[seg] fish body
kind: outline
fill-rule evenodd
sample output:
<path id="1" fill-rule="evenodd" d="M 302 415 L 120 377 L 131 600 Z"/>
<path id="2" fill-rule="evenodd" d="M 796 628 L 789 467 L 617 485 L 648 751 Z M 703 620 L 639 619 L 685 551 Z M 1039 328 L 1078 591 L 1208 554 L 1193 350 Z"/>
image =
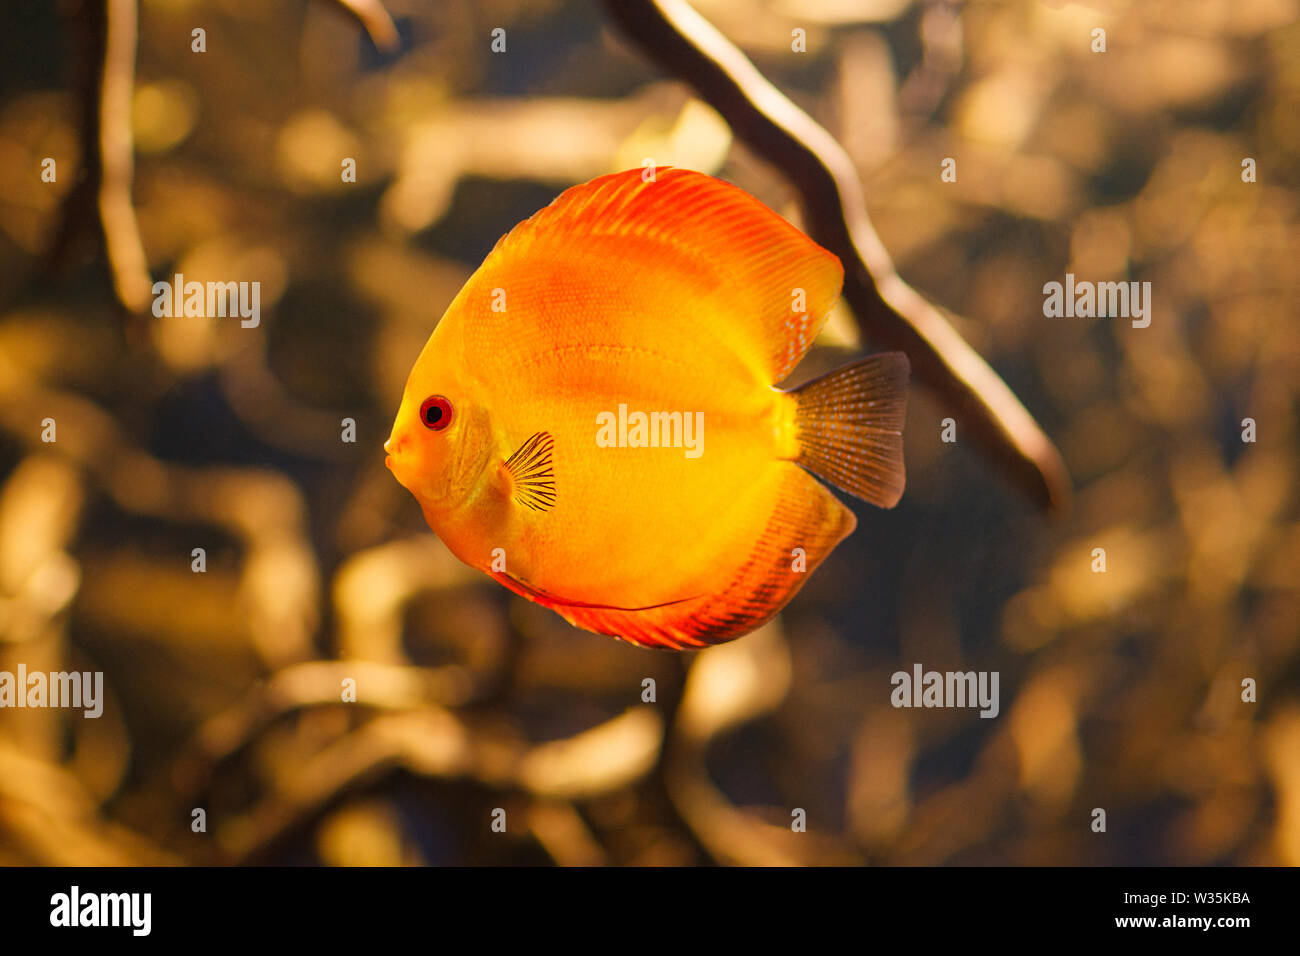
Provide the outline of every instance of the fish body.
<path id="1" fill-rule="evenodd" d="M 901 432 L 908 364 L 898 352 L 873 357 L 791 392 L 775 388 L 807 350 L 839 293 L 843 273 L 838 260 L 745 192 L 700 173 L 661 168 L 649 179 L 634 169 L 572 188 L 502 239 L 449 307 L 414 365 L 386 448 L 389 467 L 421 504 L 427 522 L 459 559 L 580 626 L 648 646 L 688 649 L 729 640 L 757 627 L 780 609 L 856 522 L 853 515 L 808 469 L 884 507 L 894 505 L 902 491 Z"/>

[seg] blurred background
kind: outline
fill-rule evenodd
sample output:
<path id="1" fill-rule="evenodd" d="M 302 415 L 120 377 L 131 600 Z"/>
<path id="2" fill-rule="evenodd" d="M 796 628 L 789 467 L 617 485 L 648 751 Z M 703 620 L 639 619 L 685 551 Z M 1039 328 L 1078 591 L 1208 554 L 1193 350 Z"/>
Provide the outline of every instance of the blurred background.
<path id="1" fill-rule="evenodd" d="M 995 367 L 1062 449 L 1077 488 L 1073 509 L 1055 521 L 1028 504 L 968 442 L 939 440 L 946 411 L 924 387 L 913 388 L 907 433 L 908 494 L 891 513 L 855 503 L 860 525 L 773 624 L 732 644 L 693 655 L 646 651 L 578 630 L 459 564 L 427 529 L 415 502 L 384 470 L 382 449 L 408 370 L 441 313 L 499 236 L 573 184 L 650 159 L 724 176 L 798 223 L 793 186 L 733 139 L 725 120 L 643 56 L 582 0 L 386 0 L 398 47 L 382 53 L 355 19 L 327 0 L 142 0 L 134 79 L 112 93 L 130 116 L 134 179 L 138 277 L 260 281 L 262 321 L 157 317 L 118 304 L 141 292 L 107 268 L 80 145 L 97 131 L 87 106 L 87 46 L 104 23 L 101 3 L 9 0 L 0 31 L 0 671 L 103 670 L 106 702 L 98 721 L 68 710 L 0 710 L 0 864 L 1300 864 L 1300 517 L 1297 513 L 1300 212 L 1300 31 L 1295 0 L 1051 3 L 1034 0 L 701 0 L 695 6 L 847 147 L 864 182 L 869 213 L 901 271 Z M 925 669 L 999 671 L 1002 714 L 891 708 L 891 673 Z M 1042 286 L 1069 273 L 1086 280 L 1152 282 L 1153 321 L 1044 318 Z M 841 303 L 799 379 L 873 348 Z M 106 238 L 132 263 L 130 231 Z M 940 181 L 943 158 L 957 159 L 957 182 Z M 1242 679 L 1257 681 L 1258 702 L 1242 702 Z M 1107 811 L 1107 833 L 1092 832 L 1093 808 Z M 808 833 L 791 832 L 793 810 L 805 810 Z"/>

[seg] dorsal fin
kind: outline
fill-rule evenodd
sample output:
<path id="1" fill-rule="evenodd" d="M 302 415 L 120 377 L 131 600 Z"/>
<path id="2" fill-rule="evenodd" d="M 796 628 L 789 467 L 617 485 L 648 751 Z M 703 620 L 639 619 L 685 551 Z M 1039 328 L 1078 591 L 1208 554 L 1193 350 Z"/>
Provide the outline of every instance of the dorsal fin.
<path id="1" fill-rule="evenodd" d="M 665 294 L 663 301 L 640 304 L 641 317 L 654 308 L 691 319 L 693 336 L 716 335 L 750 364 L 767 384 L 779 382 L 795 367 L 815 338 L 840 291 L 844 274 L 838 259 L 767 207 L 737 187 L 698 172 L 659 166 L 652 181 L 645 181 L 641 168 L 605 176 L 572 188 L 501 239 L 482 268 L 486 276 L 501 270 L 506 277 L 517 257 L 559 262 L 575 248 L 589 248 L 595 259 L 615 270 L 652 269 L 663 279 L 662 289 L 685 290 L 686 296 Z M 674 333 L 673 323 L 665 317 L 665 332 Z"/>

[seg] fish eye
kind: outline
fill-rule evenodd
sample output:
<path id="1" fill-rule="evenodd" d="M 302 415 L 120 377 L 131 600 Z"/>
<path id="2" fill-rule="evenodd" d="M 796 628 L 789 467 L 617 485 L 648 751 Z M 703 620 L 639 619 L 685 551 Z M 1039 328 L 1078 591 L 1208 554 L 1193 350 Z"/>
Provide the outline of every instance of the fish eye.
<path id="1" fill-rule="evenodd" d="M 425 399 L 420 408 L 420 418 L 424 425 L 432 430 L 439 431 L 445 429 L 451 423 L 453 410 L 450 401 L 445 397 L 438 395 L 434 395 Z"/>

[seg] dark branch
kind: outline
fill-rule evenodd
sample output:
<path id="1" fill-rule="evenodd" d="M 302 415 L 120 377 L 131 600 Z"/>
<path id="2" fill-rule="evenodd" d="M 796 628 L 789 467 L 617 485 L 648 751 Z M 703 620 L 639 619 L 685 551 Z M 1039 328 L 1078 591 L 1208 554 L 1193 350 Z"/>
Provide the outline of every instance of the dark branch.
<path id="1" fill-rule="evenodd" d="M 151 285 L 131 198 L 133 171 L 133 144 L 131 114 L 137 35 L 137 0 L 84 0 L 64 7 L 64 20 L 77 76 L 74 84 L 80 101 L 80 177 L 63 201 L 58 225 L 45 264 L 56 268 L 65 264 L 88 227 L 94 226 L 97 251 L 103 253 L 117 300 L 130 314 L 144 310 Z"/>
<path id="2" fill-rule="evenodd" d="M 380 0 L 337 0 L 338 4 L 354 17 L 363 27 L 376 47 L 382 51 L 391 53 L 399 47 L 400 39 L 396 26 Z"/>
<path id="3" fill-rule="evenodd" d="M 843 147 L 824 129 L 766 80 L 745 55 L 683 0 L 603 0 L 609 15 L 648 56 L 669 73 L 687 82 L 728 121 L 738 138 L 782 171 L 799 191 L 812 238 L 840 257 L 846 271 L 844 293 L 868 339 L 906 352 L 919 379 L 933 389 L 984 451 L 1017 487 L 1044 509 L 1063 510 L 1071 497 L 1071 482 L 1060 453 L 1009 388 L 932 305 L 902 280 L 866 214 L 863 193 L 854 165 Z"/>

